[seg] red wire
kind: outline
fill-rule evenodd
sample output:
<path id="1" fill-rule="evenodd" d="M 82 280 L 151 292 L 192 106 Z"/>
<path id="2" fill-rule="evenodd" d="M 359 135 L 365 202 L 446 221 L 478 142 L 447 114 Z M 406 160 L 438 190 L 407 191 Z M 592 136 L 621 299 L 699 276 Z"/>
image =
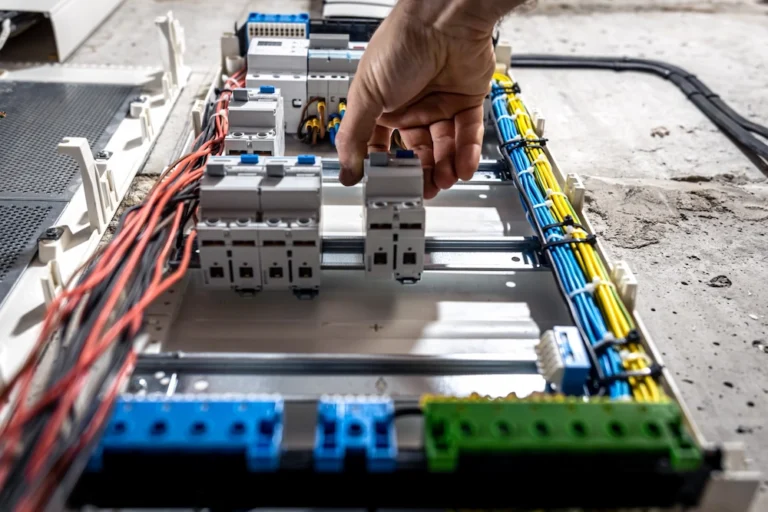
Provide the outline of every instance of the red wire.
<path id="1" fill-rule="evenodd" d="M 147 306 L 183 276 L 191 257 L 191 244 L 195 237 L 194 232 L 188 237 L 181 266 L 166 279 L 162 279 L 165 262 L 173 245 L 174 236 L 169 236 L 157 261 L 153 278 L 144 296 L 126 315 L 119 319 L 106 333 L 102 333 L 123 290 L 132 276 L 155 228 L 159 223 L 161 213 L 171 197 L 185 186 L 199 179 L 204 174 L 202 170 L 191 171 L 193 163 L 212 154 L 220 154 L 223 150 L 222 144 L 228 130 L 227 109 L 232 93 L 224 90 L 217 101 L 215 117 L 216 136 L 201 146 L 197 151 L 182 158 L 171 166 L 149 193 L 141 208 L 127 215 L 122 230 L 100 255 L 88 277 L 72 289 L 63 291 L 48 308 L 38 340 L 21 369 L 0 394 L 0 403 L 5 403 L 20 385 L 20 392 L 11 411 L 10 418 L 0 433 L 3 451 L 0 457 L 0 488 L 7 477 L 11 460 L 16 454 L 26 422 L 54 401 L 59 400 L 54 415 L 46 426 L 27 467 L 26 475 L 32 481 L 43 468 L 46 456 L 52 448 L 69 411 L 86 379 L 91 366 L 111 345 L 116 337 L 128 326 L 137 331 Z M 55 385 L 29 408 L 26 404 L 37 362 L 49 339 L 61 321 L 75 310 L 85 295 L 115 270 L 118 264 L 127 258 L 127 263 L 85 343 L 78 363 Z M 225 83 L 227 88 L 244 85 L 245 70 L 240 70 Z M 178 231 L 183 209 L 181 203 L 175 212 L 171 234 Z M 103 419 L 92 423 L 87 432 L 96 431 Z"/>

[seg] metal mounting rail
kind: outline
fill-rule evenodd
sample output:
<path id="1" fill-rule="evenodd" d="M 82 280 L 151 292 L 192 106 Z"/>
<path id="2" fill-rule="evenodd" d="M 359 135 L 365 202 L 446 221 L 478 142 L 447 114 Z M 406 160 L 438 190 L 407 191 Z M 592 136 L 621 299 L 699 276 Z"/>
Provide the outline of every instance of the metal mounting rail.
<path id="1" fill-rule="evenodd" d="M 140 355 L 134 374 L 151 373 L 156 371 L 219 374 L 249 373 L 291 375 L 369 375 L 373 374 L 420 375 L 533 374 L 537 374 L 535 355 L 532 350 L 527 358 L 519 353 L 514 356 L 486 354 L 439 355 L 429 356 L 425 355 L 293 354 L 272 353 L 266 354 L 240 353 L 192 353 L 176 352 Z"/>

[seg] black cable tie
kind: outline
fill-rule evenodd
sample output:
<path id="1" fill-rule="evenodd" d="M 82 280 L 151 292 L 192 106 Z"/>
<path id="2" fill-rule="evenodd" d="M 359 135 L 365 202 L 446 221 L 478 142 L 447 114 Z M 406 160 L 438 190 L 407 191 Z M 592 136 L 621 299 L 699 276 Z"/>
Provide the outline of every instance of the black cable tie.
<path id="1" fill-rule="evenodd" d="M 655 363 L 650 366 L 641 370 L 636 370 L 617 374 L 605 377 L 597 381 L 602 385 L 608 385 L 616 381 L 622 380 L 626 380 L 630 378 L 640 378 L 649 377 L 656 378 L 660 376 L 663 370 L 662 366 Z"/>
<path id="2" fill-rule="evenodd" d="M 537 148 L 541 149 L 545 146 L 548 139 L 544 138 L 533 139 L 518 138 L 512 139 L 502 142 L 498 147 L 503 150 L 505 149 L 509 151 L 521 148 L 521 147 L 530 148 Z"/>
<path id="3" fill-rule="evenodd" d="M 547 250 L 553 247 L 575 243 L 585 243 L 591 245 L 596 244 L 597 240 L 597 236 L 593 234 L 589 234 L 584 238 L 574 238 L 551 241 L 542 245 L 541 248 L 542 251 Z"/>
<path id="4" fill-rule="evenodd" d="M 602 340 L 592 345 L 592 349 L 596 352 L 601 352 L 608 348 L 607 347 L 624 345 L 630 343 L 638 343 L 641 341 L 640 334 L 634 329 L 630 330 L 625 338 L 617 339 L 608 339 Z"/>
<path id="5" fill-rule="evenodd" d="M 568 226 L 586 231 L 586 229 L 580 224 L 575 223 L 574 219 L 569 215 L 567 215 L 562 222 L 548 224 L 542 227 L 541 230 L 543 232 L 549 229 L 555 228 L 559 228 Z"/>

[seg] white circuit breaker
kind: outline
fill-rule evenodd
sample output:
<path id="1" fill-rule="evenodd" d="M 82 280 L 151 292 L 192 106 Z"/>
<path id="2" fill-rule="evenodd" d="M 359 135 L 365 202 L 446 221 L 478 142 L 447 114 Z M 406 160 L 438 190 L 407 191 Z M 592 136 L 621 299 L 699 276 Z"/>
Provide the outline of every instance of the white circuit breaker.
<path id="1" fill-rule="evenodd" d="M 201 264 L 206 285 L 213 288 L 245 290 L 262 290 L 289 289 L 301 296 L 315 294 L 319 289 L 321 274 L 321 240 L 320 233 L 322 194 L 322 168 L 320 159 L 312 155 L 282 158 L 245 154 L 238 157 L 228 156 L 210 158 L 200 187 L 200 202 L 201 218 L 197 228 L 198 232 Z"/>
<path id="2" fill-rule="evenodd" d="M 284 121 L 286 133 L 293 134 L 297 132 L 303 111 L 306 116 L 317 115 L 317 103 L 311 104 L 305 113 L 304 107 L 310 97 L 323 98 L 326 106 L 323 124 L 327 123 L 329 116 L 338 113 L 340 101 L 346 98 L 350 85 L 368 43 L 350 42 L 347 34 L 310 34 L 310 39 L 296 39 L 276 37 L 254 37 L 250 43 L 247 58 L 248 69 L 246 77 L 246 87 L 253 88 L 272 86 L 279 89 L 284 99 Z"/>
<path id="3" fill-rule="evenodd" d="M 253 71 L 249 69 L 246 79 L 246 88 L 258 89 L 263 86 L 279 88 L 284 101 L 284 124 L 285 132 L 289 134 L 296 134 L 298 125 L 301 120 L 301 113 L 306 99 L 307 91 L 307 73 L 301 74 L 271 73 L 265 72 Z"/>
<path id="4" fill-rule="evenodd" d="M 301 115 L 307 96 L 307 60 L 309 43 L 309 39 L 297 39 L 273 38 L 255 38 L 250 41 L 247 57 L 247 64 L 246 87 L 251 88 L 258 88 L 262 86 L 272 86 L 280 90 L 284 100 L 285 129 L 287 133 L 296 133 L 298 125 L 301 120 Z"/>
<path id="5" fill-rule="evenodd" d="M 370 277 L 394 279 L 403 282 L 414 282 L 420 280 L 424 267 L 425 237 L 425 212 L 423 194 L 423 173 L 420 161 L 412 151 L 399 151 L 393 154 L 385 153 L 372 153 L 365 161 L 364 201 L 365 263 L 366 272 Z"/>
<path id="6" fill-rule="evenodd" d="M 225 138 L 225 151 L 226 155 L 256 154 L 272 156 L 283 156 L 285 145 L 284 112 L 284 100 L 279 89 L 266 85 L 253 89 L 235 89 L 228 110 L 229 127 L 228 134 Z"/>

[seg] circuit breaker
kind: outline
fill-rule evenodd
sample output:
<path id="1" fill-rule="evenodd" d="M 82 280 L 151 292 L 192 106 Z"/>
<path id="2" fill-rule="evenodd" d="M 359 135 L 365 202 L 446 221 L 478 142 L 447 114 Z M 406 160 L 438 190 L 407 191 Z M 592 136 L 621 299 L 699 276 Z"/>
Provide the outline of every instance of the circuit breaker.
<path id="1" fill-rule="evenodd" d="M 420 280 L 424 267 L 425 237 L 425 212 L 423 194 L 423 173 L 420 161 L 412 151 L 399 151 L 393 154 L 373 152 L 365 162 L 364 200 L 365 268 L 367 275 L 374 278 L 395 279 L 402 282 L 414 282 Z"/>
<path id="2" fill-rule="evenodd" d="M 254 154 L 273 156 L 283 156 L 285 151 L 284 102 L 281 91 L 273 86 L 264 85 L 256 89 L 235 89 L 228 111 L 229 129 L 225 141 L 225 153 L 229 155 Z"/>
<path id="3" fill-rule="evenodd" d="M 322 169 L 320 159 L 312 155 L 279 158 L 245 154 L 238 157 L 228 156 L 211 158 L 201 181 L 200 196 L 201 219 L 197 226 L 201 265 L 206 285 L 213 288 L 230 288 L 243 291 L 274 290 L 292 290 L 300 296 L 313 295 L 319 290 L 321 274 L 321 241 L 320 234 L 322 194 Z"/>

